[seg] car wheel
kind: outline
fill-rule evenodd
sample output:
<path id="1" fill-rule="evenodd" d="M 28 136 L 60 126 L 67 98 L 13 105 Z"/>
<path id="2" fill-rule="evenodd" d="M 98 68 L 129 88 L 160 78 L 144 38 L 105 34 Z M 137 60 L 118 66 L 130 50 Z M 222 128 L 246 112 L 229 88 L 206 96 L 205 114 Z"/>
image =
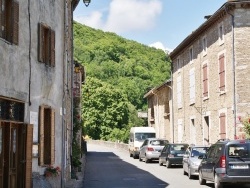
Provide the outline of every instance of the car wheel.
<path id="1" fill-rule="evenodd" d="M 219 181 L 218 176 L 215 172 L 214 179 L 214 188 L 223 188 L 223 183 Z"/>
<path id="2" fill-rule="evenodd" d="M 206 180 L 204 178 L 203 180 L 202 174 L 200 169 L 199 171 L 199 184 L 201 185 L 205 185 L 206 184 Z"/>
<path id="3" fill-rule="evenodd" d="M 159 158 L 159 166 L 162 166 L 163 164 Z"/>
<path id="4" fill-rule="evenodd" d="M 139 155 L 139 161 L 142 161 L 142 157 L 141 159 L 140 154 Z"/>
<path id="5" fill-rule="evenodd" d="M 130 152 L 129 151 L 130 157 L 133 157 L 132 153 Z"/>
<path id="6" fill-rule="evenodd" d="M 169 160 L 167 160 L 166 163 L 166 167 L 169 168 L 171 167 L 171 164 Z"/>
<path id="7" fill-rule="evenodd" d="M 193 175 L 191 175 L 191 170 L 192 169 L 188 168 L 188 178 L 191 179 L 193 178 Z"/>
<path id="8" fill-rule="evenodd" d="M 183 168 L 183 175 L 187 175 L 187 173 Z"/>
<path id="9" fill-rule="evenodd" d="M 137 157 L 134 152 L 133 154 L 133 158 L 136 159 Z"/>
<path id="10" fill-rule="evenodd" d="M 150 162 L 150 158 L 149 160 L 145 155 L 145 163 L 149 163 Z"/>

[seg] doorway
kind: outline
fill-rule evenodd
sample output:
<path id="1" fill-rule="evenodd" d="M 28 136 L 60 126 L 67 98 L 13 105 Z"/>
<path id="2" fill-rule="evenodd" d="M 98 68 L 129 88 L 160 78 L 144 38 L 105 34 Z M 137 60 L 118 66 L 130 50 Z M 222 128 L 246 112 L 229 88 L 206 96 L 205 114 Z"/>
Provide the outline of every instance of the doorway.
<path id="1" fill-rule="evenodd" d="M 209 138 L 210 140 L 209 135 L 210 137 L 209 132 L 209 116 L 205 116 L 204 119 L 204 143 L 205 145 L 209 145 Z"/>
<path id="2" fill-rule="evenodd" d="M 27 137 L 31 137 L 32 140 L 32 134 L 31 129 L 33 132 L 33 126 L 27 126 L 26 124 L 0 121 L 0 188 L 16 188 L 29 187 L 32 185 L 27 182 L 27 178 L 31 178 L 31 166 L 32 162 L 31 149 L 32 144 L 27 142 L 33 141 Z M 30 177 L 26 176 L 30 173 Z"/>

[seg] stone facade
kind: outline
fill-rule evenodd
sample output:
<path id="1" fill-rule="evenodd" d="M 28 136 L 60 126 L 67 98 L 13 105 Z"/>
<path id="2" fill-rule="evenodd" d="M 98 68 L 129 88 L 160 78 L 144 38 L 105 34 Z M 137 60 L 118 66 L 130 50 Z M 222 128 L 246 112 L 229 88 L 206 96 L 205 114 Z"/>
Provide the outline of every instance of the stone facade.
<path id="1" fill-rule="evenodd" d="M 174 136 L 174 142 L 185 142 L 189 144 L 202 144 L 207 145 L 215 142 L 219 139 L 224 139 L 245 138 L 240 119 L 246 117 L 250 112 L 250 94 L 249 96 L 250 87 L 250 2 L 246 1 L 226 2 L 214 15 L 213 15 L 183 41 L 170 55 L 173 66 L 173 82 Z"/>
<path id="2" fill-rule="evenodd" d="M 16 0 L 14 11 L 12 16 L 12 9 L 9 9 L 11 1 L 5 1 L 4 5 L 7 13 L 0 11 L 0 21 L 2 32 L 0 32 L 0 99 L 10 101 L 14 100 L 24 104 L 23 121 L 17 123 L 29 124 L 33 124 L 33 145 L 39 149 L 41 146 L 39 142 L 40 132 L 40 113 L 39 109 L 43 104 L 48 109 L 53 109 L 54 115 L 54 130 L 52 130 L 54 138 L 52 150 L 54 163 L 50 165 L 59 166 L 62 170 L 58 183 L 60 188 L 70 177 L 71 162 L 70 159 L 71 152 L 72 122 L 72 84 L 73 62 L 73 35 L 72 14 L 73 10 L 77 5 L 80 0 L 72 0 L 56 1 L 52 0 L 44 1 L 36 1 Z M 39 24 L 43 24 L 44 28 L 43 33 L 47 40 L 44 44 L 50 46 L 52 51 L 48 52 L 48 47 L 42 55 L 46 56 L 51 53 L 48 61 L 41 62 L 39 55 L 39 43 L 40 29 Z M 32 157 L 32 168 L 33 177 L 39 175 L 43 176 L 46 165 L 39 165 L 39 152 L 37 156 Z M 9 25 L 4 23 L 10 23 L 9 16 L 18 17 L 17 22 L 13 27 L 17 31 L 15 40 L 9 40 L 9 34 L 4 31 L 10 32 L 13 28 Z M 32 186 L 32 177 L 27 177 L 27 171 L 25 188 Z M 51 30 L 55 33 L 54 44 L 54 52 L 52 48 L 53 36 L 50 32 Z M 2 120 L 2 115 L 0 120 L 9 123 L 9 119 Z M 9 187 L 16 187 L 6 183 L 5 185 Z M 54 53 L 55 62 L 52 62 Z M 36 187 L 35 181 L 32 187 Z"/>
<path id="3" fill-rule="evenodd" d="M 159 138 L 163 138 L 168 140 L 171 141 L 173 140 L 172 134 L 173 126 L 172 128 L 171 111 L 172 104 L 171 95 L 171 83 L 172 82 L 168 81 L 155 88 L 151 89 L 148 93 L 144 95 L 144 98 L 146 98 L 148 102 L 148 126 L 153 127 L 155 128 L 156 132 L 156 137 Z"/>

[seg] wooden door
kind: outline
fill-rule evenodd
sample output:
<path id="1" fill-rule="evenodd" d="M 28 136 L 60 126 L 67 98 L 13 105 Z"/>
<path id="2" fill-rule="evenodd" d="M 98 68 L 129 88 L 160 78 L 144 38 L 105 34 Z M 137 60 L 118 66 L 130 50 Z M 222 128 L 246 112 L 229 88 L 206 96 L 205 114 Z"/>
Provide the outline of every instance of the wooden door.
<path id="1" fill-rule="evenodd" d="M 32 158 L 32 154 L 33 126 L 15 123 L 5 122 L 0 122 L 0 188 L 27 188 L 31 187 Z"/>

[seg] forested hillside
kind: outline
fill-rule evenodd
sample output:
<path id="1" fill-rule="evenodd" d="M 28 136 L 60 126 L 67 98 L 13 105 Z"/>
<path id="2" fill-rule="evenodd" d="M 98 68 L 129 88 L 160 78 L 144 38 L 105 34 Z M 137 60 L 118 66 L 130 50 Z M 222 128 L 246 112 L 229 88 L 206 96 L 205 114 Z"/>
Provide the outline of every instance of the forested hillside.
<path id="1" fill-rule="evenodd" d="M 74 58 L 85 67 L 86 73 L 86 81 L 83 87 L 82 100 L 82 106 L 84 126 L 84 133 L 95 139 L 114 140 L 118 140 L 126 142 L 128 137 L 128 131 L 131 126 L 139 126 L 147 123 L 137 117 L 137 110 L 147 110 L 147 102 L 143 97 L 146 92 L 150 89 L 161 84 L 166 80 L 170 78 L 170 65 L 168 56 L 161 50 L 146 46 L 134 41 L 128 40 L 112 33 L 94 29 L 74 22 Z"/>

